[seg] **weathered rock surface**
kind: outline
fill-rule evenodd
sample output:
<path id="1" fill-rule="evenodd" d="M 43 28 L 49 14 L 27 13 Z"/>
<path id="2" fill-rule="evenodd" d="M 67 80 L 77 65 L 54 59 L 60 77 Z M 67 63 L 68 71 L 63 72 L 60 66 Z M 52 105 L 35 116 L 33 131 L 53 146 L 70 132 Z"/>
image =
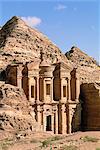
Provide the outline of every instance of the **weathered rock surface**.
<path id="1" fill-rule="evenodd" d="M 73 67 L 78 68 L 78 71 L 80 74 L 81 79 L 82 83 L 89 83 L 94 82 L 98 81 L 96 82 L 100 81 L 100 68 L 97 64 L 97 63 L 94 59 L 83 52 L 78 48 L 74 46 L 73 46 L 70 51 L 65 54 L 67 58 L 68 58 L 70 62 L 73 66 Z"/>
<path id="2" fill-rule="evenodd" d="M 35 131 L 39 129 L 37 124 L 33 116 L 31 116 L 31 111 L 30 106 L 22 89 L 18 89 L 20 88 L 7 84 L 2 83 L 4 82 L 0 82 L 0 129 L 5 130 L 28 130 Z"/>
<path id="3" fill-rule="evenodd" d="M 0 68 L 2 68 L 10 63 L 23 62 L 23 63 L 28 62 L 33 60 L 33 58 L 40 58 L 40 55 L 41 51 L 45 54 L 44 59 L 50 61 L 50 63 L 54 63 L 58 61 L 62 61 L 67 62 L 66 56 L 62 54 L 59 48 L 55 45 L 45 36 L 37 30 L 35 29 L 33 29 L 25 24 L 25 22 L 18 17 L 15 16 L 4 25 L 0 31 Z M 4 62 L 6 63 L 3 63 Z"/>
<path id="4" fill-rule="evenodd" d="M 84 130 L 100 130 L 100 82 L 98 83 L 82 84 L 81 87 L 81 91 L 82 107 L 83 107 L 82 114 L 82 125 Z"/>

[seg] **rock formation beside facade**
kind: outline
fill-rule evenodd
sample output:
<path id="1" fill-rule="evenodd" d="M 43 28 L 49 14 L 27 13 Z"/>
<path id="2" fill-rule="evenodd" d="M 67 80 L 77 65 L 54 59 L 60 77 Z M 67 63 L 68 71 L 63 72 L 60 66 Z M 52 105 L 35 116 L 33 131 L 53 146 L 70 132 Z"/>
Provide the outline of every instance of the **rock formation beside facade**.
<path id="1" fill-rule="evenodd" d="M 22 89 L 20 89 L 17 87 L 7 84 L 3 83 L 5 82 L 0 82 L 0 130 L 9 131 L 18 131 L 22 130 L 34 131 L 39 130 L 38 124 L 37 124 L 32 115 L 32 109 L 30 107 L 29 102 L 28 102 L 26 97 Z"/>
<path id="2" fill-rule="evenodd" d="M 92 83 L 88 84 L 86 83 L 81 85 L 81 98 L 83 103 L 82 118 L 82 124 L 83 130 L 98 130 L 99 132 L 100 128 L 100 82 L 98 83 Z"/>
<path id="3" fill-rule="evenodd" d="M 92 100 L 99 102 L 100 96 L 96 90 L 96 86 L 100 86 L 98 83 L 99 81 L 100 69 L 95 60 L 91 58 L 75 47 L 72 47 L 71 51 L 67 52 L 65 55 L 61 53 L 60 49 L 56 46 L 45 36 L 37 30 L 31 28 L 25 24 L 25 22 L 18 17 L 15 16 L 10 20 L 1 28 L 0 33 L 0 81 L 1 79 L 0 88 L 0 129 L 5 130 L 16 130 L 49 131 L 56 134 L 64 134 L 74 132 L 83 129 L 93 130 L 95 126 L 87 124 L 85 119 L 81 118 L 85 116 L 86 111 L 88 110 L 84 108 L 90 108 L 89 102 L 92 97 L 87 98 L 87 90 L 90 95 L 91 91 L 90 86 L 85 86 L 84 82 L 85 83 L 90 85 L 92 81 L 92 91 L 93 95 Z M 98 126 L 100 125 L 100 121 L 97 115 L 98 121 Z M 97 93 L 97 100 L 94 98 Z M 93 110 L 97 107 L 95 105 Z M 87 105 L 87 107 L 84 106 Z"/>
<path id="4" fill-rule="evenodd" d="M 80 74 L 80 79 L 82 83 L 89 83 L 94 82 L 98 81 L 96 82 L 100 81 L 100 67 L 94 59 L 83 52 L 78 48 L 74 46 L 73 46 L 70 51 L 65 54 L 68 59 L 73 66 L 74 67 L 75 67 L 79 70 Z"/>

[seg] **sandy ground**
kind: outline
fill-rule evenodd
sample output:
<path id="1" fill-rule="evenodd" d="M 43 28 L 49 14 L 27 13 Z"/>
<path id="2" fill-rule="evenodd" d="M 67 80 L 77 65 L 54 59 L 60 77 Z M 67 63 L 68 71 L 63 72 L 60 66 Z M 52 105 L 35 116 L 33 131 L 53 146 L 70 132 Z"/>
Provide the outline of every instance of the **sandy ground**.
<path id="1" fill-rule="evenodd" d="M 29 134 L 22 133 L 12 135 L 10 132 L 8 137 L 8 133 L 6 133 L 0 132 L 0 150 L 100 150 L 100 131 L 94 131 L 96 132 L 90 131 L 92 132 L 80 132 L 74 133 L 70 135 L 54 135 L 50 133 L 27 133 Z"/>

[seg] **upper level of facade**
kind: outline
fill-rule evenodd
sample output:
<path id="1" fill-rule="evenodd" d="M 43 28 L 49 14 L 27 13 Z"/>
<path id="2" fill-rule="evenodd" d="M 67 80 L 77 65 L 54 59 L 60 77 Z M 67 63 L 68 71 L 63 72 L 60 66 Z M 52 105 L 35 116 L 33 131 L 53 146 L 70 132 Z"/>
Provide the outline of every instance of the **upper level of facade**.
<path id="1" fill-rule="evenodd" d="M 8 66 L 6 71 L 7 77 L 6 82 L 13 85 L 17 86 L 23 89 L 27 97 L 27 99 L 33 103 L 39 103 L 37 102 L 46 103 L 56 103 L 60 101 L 62 103 L 71 102 L 75 103 L 74 102 L 78 101 L 79 98 L 80 88 L 79 76 L 77 72 L 77 69 L 73 69 L 73 70 L 66 64 L 62 62 L 50 65 L 50 64 L 44 61 L 41 61 L 37 59 L 34 59 L 34 61 L 29 63 L 24 64 L 26 65 L 20 64 L 13 64 Z"/>

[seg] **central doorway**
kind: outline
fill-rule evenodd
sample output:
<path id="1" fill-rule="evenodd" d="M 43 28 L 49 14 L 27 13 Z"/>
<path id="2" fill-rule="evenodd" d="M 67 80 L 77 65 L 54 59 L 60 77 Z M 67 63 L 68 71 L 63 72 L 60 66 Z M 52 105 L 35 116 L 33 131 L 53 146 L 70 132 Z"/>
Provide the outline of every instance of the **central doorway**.
<path id="1" fill-rule="evenodd" d="M 50 115 L 46 117 L 46 131 L 52 131 L 51 126 L 51 115 Z"/>

